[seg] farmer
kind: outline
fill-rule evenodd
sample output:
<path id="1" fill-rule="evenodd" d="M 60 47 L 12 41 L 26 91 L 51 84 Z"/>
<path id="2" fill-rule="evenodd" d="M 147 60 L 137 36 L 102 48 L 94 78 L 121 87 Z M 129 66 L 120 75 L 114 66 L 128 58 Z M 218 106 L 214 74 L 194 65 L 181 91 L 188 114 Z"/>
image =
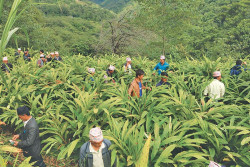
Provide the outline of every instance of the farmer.
<path id="1" fill-rule="evenodd" d="M 88 68 L 88 71 L 91 76 L 90 79 L 92 81 L 94 81 L 94 78 L 93 77 L 95 73 L 95 68 Z"/>
<path id="2" fill-rule="evenodd" d="M 31 57 L 29 53 L 29 50 L 27 48 L 24 52 L 24 53 L 23 57 L 25 61 L 31 61 Z"/>
<path id="3" fill-rule="evenodd" d="M 147 87 L 144 86 L 142 82 L 142 80 L 144 76 L 144 71 L 140 69 L 139 68 L 136 72 L 136 76 L 134 80 L 132 81 L 128 90 L 128 94 L 133 97 L 135 96 L 140 97 L 142 96 L 142 89 L 146 89 L 151 90 L 151 88 Z"/>
<path id="4" fill-rule="evenodd" d="M 17 52 L 15 54 L 15 59 L 18 59 L 20 57 L 21 53 L 21 48 L 18 48 Z"/>
<path id="5" fill-rule="evenodd" d="M 115 71 L 115 67 L 114 66 L 110 65 L 108 69 L 107 71 L 106 69 L 106 74 L 108 75 L 104 75 L 105 83 L 109 82 L 107 80 L 108 77 L 110 77 L 112 78 L 112 82 L 115 83 L 115 81 L 113 77 L 114 71 Z"/>
<path id="6" fill-rule="evenodd" d="M 79 167 L 111 167 L 111 150 L 109 150 L 110 145 L 111 147 L 111 142 L 108 140 L 103 138 L 102 130 L 98 127 L 94 127 L 96 128 L 92 128 L 89 133 L 89 141 L 83 144 L 80 149 L 80 154 Z M 112 166 L 112 167 L 116 167 L 116 161 Z"/>
<path id="7" fill-rule="evenodd" d="M 161 72 L 165 71 L 169 68 L 169 64 L 166 62 L 165 61 L 165 56 L 163 55 L 161 56 L 160 57 L 160 61 L 155 67 L 153 70 L 156 71 L 157 69 L 159 76 L 161 73 Z M 155 75 L 155 72 L 152 74 Z"/>
<path id="8" fill-rule="evenodd" d="M 45 57 L 46 56 L 42 54 L 41 53 L 40 58 L 37 62 L 37 64 L 39 67 L 43 67 L 46 61 Z"/>
<path id="9" fill-rule="evenodd" d="M 241 60 L 237 60 L 236 63 L 236 65 L 235 66 L 231 68 L 230 73 L 231 76 L 236 75 L 240 75 L 238 74 L 242 73 L 243 70 L 246 71 L 248 70 L 242 66 L 247 64 L 245 63 L 247 62 L 242 62 Z"/>
<path id="10" fill-rule="evenodd" d="M 55 58 L 53 58 L 57 61 L 62 61 L 62 59 L 59 55 L 59 52 L 57 50 L 55 53 Z"/>
<path id="11" fill-rule="evenodd" d="M 209 96 L 211 98 L 216 100 L 223 97 L 225 93 L 225 87 L 223 83 L 221 81 L 220 83 L 221 77 L 221 72 L 219 71 L 215 71 L 213 74 L 214 80 L 205 88 L 204 93 L 205 96 Z"/>
<path id="12" fill-rule="evenodd" d="M 132 71 L 132 65 L 131 60 L 132 62 L 131 58 L 127 57 L 129 58 L 126 58 L 126 63 L 124 65 L 124 71 L 130 73 L 131 74 L 132 73 L 131 69 Z"/>
<path id="13" fill-rule="evenodd" d="M 11 63 L 8 63 L 8 58 L 7 57 L 3 57 L 3 64 L 1 66 L 2 71 L 9 73 L 10 73 L 10 70 L 12 70 L 13 66 Z"/>
<path id="14" fill-rule="evenodd" d="M 39 129 L 38 125 L 36 121 L 30 114 L 30 112 L 27 106 L 22 106 L 24 107 L 19 107 L 17 110 L 17 114 L 19 118 L 23 121 L 24 125 L 24 129 L 23 129 L 22 133 L 13 136 L 12 140 L 14 141 L 14 146 L 16 146 L 22 149 L 25 157 L 31 157 L 30 163 L 33 162 L 37 162 L 33 165 L 36 166 L 43 167 L 47 167 L 46 166 L 40 153 L 41 151 L 41 142 L 39 136 Z M 22 141 L 17 141 L 15 140 L 19 139 Z"/>
<path id="15" fill-rule="evenodd" d="M 54 51 L 53 53 L 52 51 L 50 54 L 46 56 L 47 58 L 48 63 L 49 62 L 54 61 L 55 55 Z"/>
<path id="16" fill-rule="evenodd" d="M 161 75 L 161 81 L 158 83 L 157 83 L 156 87 L 163 85 L 171 86 L 171 85 L 168 81 L 167 83 L 168 79 L 168 74 L 166 72 L 162 72 Z"/>

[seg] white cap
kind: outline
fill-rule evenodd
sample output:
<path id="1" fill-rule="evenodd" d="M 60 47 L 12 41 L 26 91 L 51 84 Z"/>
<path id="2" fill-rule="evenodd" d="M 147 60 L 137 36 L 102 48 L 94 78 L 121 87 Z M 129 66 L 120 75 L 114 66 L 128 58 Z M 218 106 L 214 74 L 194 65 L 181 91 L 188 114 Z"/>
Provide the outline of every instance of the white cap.
<path id="1" fill-rule="evenodd" d="M 94 72 L 95 74 L 95 68 L 88 68 L 88 72 L 93 74 Z"/>
<path id="2" fill-rule="evenodd" d="M 132 58 L 127 57 L 129 58 L 126 58 L 126 60 L 127 62 L 132 60 L 130 59 Z"/>
<path id="3" fill-rule="evenodd" d="M 164 59 L 165 61 L 165 57 L 166 56 L 162 55 L 161 54 L 160 59 Z"/>
<path id="4" fill-rule="evenodd" d="M 7 57 L 3 57 L 3 61 L 8 61 L 8 58 Z"/>
<path id="5" fill-rule="evenodd" d="M 111 65 L 109 66 L 109 70 L 114 71 L 115 69 L 115 67 Z"/>
<path id="6" fill-rule="evenodd" d="M 213 73 L 213 77 L 217 77 L 221 76 L 221 72 L 220 71 L 216 71 Z"/>
<path id="7" fill-rule="evenodd" d="M 54 55 L 54 52 L 49 53 L 52 55 Z"/>
<path id="8" fill-rule="evenodd" d="M 19 48 L 17 49 L 21 51 L 21 48 Z"/>
<path id="9" fill-rule="evenodd" d="M 55 51 L 55 54 L 59 54 L 59 52 L 57 51 Z"/>

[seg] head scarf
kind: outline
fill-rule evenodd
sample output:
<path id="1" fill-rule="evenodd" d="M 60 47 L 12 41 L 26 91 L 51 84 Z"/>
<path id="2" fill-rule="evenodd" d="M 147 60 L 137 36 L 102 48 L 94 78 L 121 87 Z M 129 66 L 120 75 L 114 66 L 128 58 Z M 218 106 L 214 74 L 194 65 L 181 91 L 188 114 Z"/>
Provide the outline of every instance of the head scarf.
<path id="1" fill-rule="evenodd" d="M 213 73 L 213 77 L 217 77 L 221 76 L 221 72 L 220 71 L 216 71 Z"/>

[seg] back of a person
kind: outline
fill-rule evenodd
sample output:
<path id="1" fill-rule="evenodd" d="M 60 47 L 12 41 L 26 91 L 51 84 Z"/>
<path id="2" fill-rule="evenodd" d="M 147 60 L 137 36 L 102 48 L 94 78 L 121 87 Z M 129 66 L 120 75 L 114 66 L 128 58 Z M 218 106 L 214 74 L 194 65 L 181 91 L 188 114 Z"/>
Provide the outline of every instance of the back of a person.
<path id="1" fill-rule="evenodd" d="M 210 98 L 217 99 L 222 97 L 223 96 L 222 93 L 222 88 L 224 85 L 223 83 L 216 79 L 214 79 L 208 86 L 209 94 Z"/>
<path id="2" fill-rule="evenodd" d="M 230 73 L 230 75 L 240 75 L 238 74 L 242 73 L 242 68 L 244 68 L 240 65 L 235 65 L 235 66 L 231 68 Z"/>

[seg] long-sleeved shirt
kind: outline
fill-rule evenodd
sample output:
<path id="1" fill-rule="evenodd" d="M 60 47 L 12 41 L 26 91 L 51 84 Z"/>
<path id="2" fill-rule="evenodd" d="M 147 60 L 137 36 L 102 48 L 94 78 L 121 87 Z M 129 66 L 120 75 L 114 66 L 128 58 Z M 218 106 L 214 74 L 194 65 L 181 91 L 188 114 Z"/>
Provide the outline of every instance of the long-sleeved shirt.
<path id="1" fill-rule="evenodd" d="M 210 98 L 215 99 L 222 98 L 224 96 L 225 92 L 225 87 L 223 83 L 216 79 L 215 79 L 205 88 L 204 93 L 205 97 L 206 96 L 208 95 Z"/>
<path id="2" fill-rule="evenodd" d="M 140 90 L 142 89 L 146 89 L 146 88 L 142 83 L 141 81 L 141 87 L 142 88 L 140 89 L 139 83 L 140 82 L 137 82 L 135 78 L 131 83 L 129 89 L 128 90 L 128 94 L 131 96 L 135 96 L 139 97 L 142 96 L 142 92 L 141 91 L 143 90 Z"/>
<path id="3" fill-rule="evenodd" d="M 166 71 L 169 67 L 169 64 L 165 62 L 164 63 L 163 65 L 160 63 L 157 64 L 153 70 L 158 70 L 158 74 L 160 75 L 162 71 Z"/>

